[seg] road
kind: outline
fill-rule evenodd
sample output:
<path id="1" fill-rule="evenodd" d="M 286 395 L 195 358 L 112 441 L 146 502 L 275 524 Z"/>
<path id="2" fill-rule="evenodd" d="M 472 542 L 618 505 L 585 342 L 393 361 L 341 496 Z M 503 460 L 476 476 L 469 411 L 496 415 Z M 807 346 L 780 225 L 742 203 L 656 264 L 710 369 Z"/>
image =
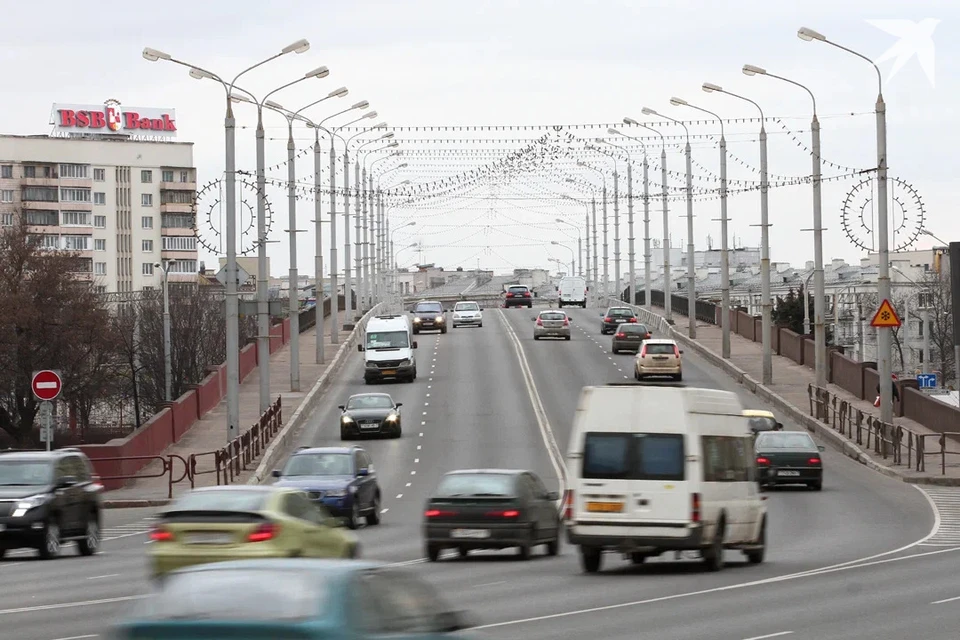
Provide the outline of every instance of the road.
<path id="1" fill-rule="evenodd" d="M 823 492 L 780 490 L 769 493 L 770 532 L 767 562 L 749 566 L 738 552 L 727 553 L 728 568 L 716 574 L 705 574 L 695 560 L 660 559 L 637 568 L 608 553 L 602 574 L 582 575 L 574 547 L 564 546 L 558 559 L 537 554 L 531 562 L 516 561 L 511 550 L 425 564 L 419 530 L 424 502 L 442 474 L 450 469 L 476 467 L 520 467 L 535 470 L 551 487 L 559 485 L 558 473 L 545 443 L 551 435 L 565 452 L 579 390 L 585 385 L 621 381 L 631 376 L 632 356 L 609 354 L 609 336 L 600 336 L 597 310 L 571 310 L 574 327 L 572 341 L 532 340 L 532 311 L 487 309 L 483 327 L 418 336 L 418 381 L 369 386 L 362 382 L 360 353 L 328 390 L 325 404 L 304 428 L 299 445 L 340 445 L 337 407 L 351 394 L 370 390 L 387 391 L 403 404 L 403 438 L 359 441 L 372 455 L 383 491 L 382 525 L 360 530 L 366 557 L 407 566 L 433 582 L 455 606 L 471 611 L 485 638 L 581 638 L 587 633 L 613 639 L 705 637 L 738 640 L 773 634 L 791 638 L 938 638 L 957 626 L 956 603 L 930 604 L 960 595 L 960 561 L 954 549 L 910 546 L 930 533 L 934 518 L 927 499 L 916 488 L 875 473 L 829 449 L 824 455 L 826 474 Z M 150 591 L 145 576 L 144 513 L 120 510 L 107 514 L 110 537 L 99 556 L 44 562 L 14 557 L 0 565 L 0 623 L 24 640 L 96 638 L 139 597 Z M 767 408 L 716 369 L 689 352 L 684 354 L 686 384 L 737 391 L 747 407 Z M 539 422 L 534 400 L 544 407 Z"/>

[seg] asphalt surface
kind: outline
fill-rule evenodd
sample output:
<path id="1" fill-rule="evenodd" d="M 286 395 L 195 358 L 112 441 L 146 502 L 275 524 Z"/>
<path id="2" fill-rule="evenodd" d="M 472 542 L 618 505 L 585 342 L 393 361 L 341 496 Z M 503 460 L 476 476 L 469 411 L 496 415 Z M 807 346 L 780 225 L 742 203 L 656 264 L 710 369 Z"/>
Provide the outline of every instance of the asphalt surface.
<path id="1" fill-rule="evenodd" d="M 934 522 L 929 503 L 917 488 L 875 473 L 829 449 L 824 453 L 825 479 L 823 492 L 784 489 L 767 493 L 770 525 L 767 559 L 761 566 L 748 565 L 740 552 L 729 552 L 725 571 L 705 574 L 695 559 L 660 558 L 638 567 L 607 553 L 602 574 L 581 574 L 576 549 L 564 544 L 557 559 L 538 554 L 529 562 L 519 561 L 511 550 L 425 564 L 419 530 L 424 504 L 441 475 L 451 469 L 479 467 L 526 468 L 537 472 L 550 487 L 562 488 L 541 427 L 548 426 L 561 451 L 565 451 L 579 391 L 583 386 L 631 379 L 632 355 L 610 355 L 610 336 L 600 336 L 598 310 L 569 310 L 574 323 L 572 341 L 532 340 L 534 313 L 527 309 L 485 310 L 484 326 L 417 336 L 419 377 L 415 383 L 363 384 L 360 352 L 326 392 L 326 402 L 302 431 L 300 445 L 340 445 L 337 407 L 352 393 L 386 391 L 402 404 L 403 438 L 354 440 L 372 455 L 383 494 L 382 524 L 359 530 L 365 557 L 403 565 L 434 583 L 454 606 L 470 611 L 484 638 L 582 638 L 587 634 L 614 639 L 703 637 L 739 640 L 762 637 L 817 638 L 955 638 L 958 626 L 957 601 L 931 604 L 960 595 L 960 549 L 909 546 L 928 535 Z M 96 637 L 151 588 L 146 579 L 146 510 L 112 510 L 106 515 L 107 536 L 101 555 L 44 562 L 19 552 L 0 564 L 0 626 L 21 640 L 77 640 Z M 769 408 L 689 351 L 684 354 L 685 384 L 738 392 L 747 408 Z M 526 365 L 522 369 L 512 336 L 516 335 Z M 538 422 L 530 387 L 544 412 Z M 533 384 L 526 382 L 523 369 L 528 368 Z"/>

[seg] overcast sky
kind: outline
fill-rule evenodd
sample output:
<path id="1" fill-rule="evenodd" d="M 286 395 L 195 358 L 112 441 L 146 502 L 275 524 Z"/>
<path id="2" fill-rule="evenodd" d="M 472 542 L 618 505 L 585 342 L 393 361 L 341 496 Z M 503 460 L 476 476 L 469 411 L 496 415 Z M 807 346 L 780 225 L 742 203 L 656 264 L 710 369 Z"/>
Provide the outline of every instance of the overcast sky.
<path id="1" fill-rule="evenodd" d="M 213 0 L 93 8 L 56 0 L 44 3 L 45 18 L 29 3 L 4 3 L 4 45 L 0 51 L 7 91 L 0 121 L 4 133 L 47 133 L 51 103 L 101 104 L 111 96 L 127 106 L 176 108 L 180 140 L 192 141 L 201 184 L 223 176 L 223 90 L 211 81 L 190 79 L 186 69 L 167 62 L 148 63 L 140 55 L 147 45 L 228 77 L 301 37 L 313 45 L 305 55 L 288 55 L 244 77 L 240 85 L 259 96 L 322 64 L 332 71 L 327 79 L 306 81 L 274 96 L 282 105 L 296 109 L 345 84 L 351 94 L 314 107 L 306 113 L 317 121 L 364 98 L 392 126 L 618 124 L 625 115 L 652 124 L 640 111 L 646 105 L 674 118 L 695 120 L 707 117 L 668 101 L 674 95 L 728 118 L 754 118 L 757 109 L 732 97 L 700 91 L 705 80 L 755 100 L 775 122 L 768 122 L 770 171 L 780 182 L 810 174 L 810 98 L 801 90 L 772 79 L 742 76 L 741 65 L 750 63 L 806 84 L 816 94 L 823 132 L 823 158 L 847 169 L 824 167 L 825 177 L 876 167 L 875 123 L 876 75 L 868 63 L 825 44 L 798 40 L 795 30 L 805 25 L 873 59 L 899 44 L 905 62 L 891 78 L 897 55 L 881 63 L 887 107 L 890 174 L 915 188 L 923 202 L 925 228 L 947 241 L 960 239 L 956 169 L 960 5 L 953 1 L 864 1 L 538 0 L 275 1 Z M 394 227 L 416 220 L 395 234 L 400 265 L 414 264 L 421 254 L 400 248 L 421 241 L 423 260 L 450 268 L 479 266 L 505 272 L 515 267 L 549 266 L 550 256 L 568 261 L 570 253 L 550 241 L 576 244 L 576 231 L 553 222 L 558 216 L 582 225 L 584 206 L 557 196 L 590 197 L 564 180 L 596 181 L 595 174 L 575 167 L 577 157 L 612 169 L 612 162 L 588 153 L 576 138 L 564 161 L 534 163 L 494 184 L 482 181 L 390 209 Z M 541 136 L 608 137 L 604 126 L 596 129 L 396 133 L 408 167 L 385 174 L 381 184 L 430 183 L 495 160 L 495 152 L 466 154 L 466 150 L 518 148 Z M 801 265 L 812 258 L 812 225 L 810 185 L 798 184 L 770 190 L 771 259 Z M 868 175 L 824 184 L 825 258 L 858 259 L 862 253 L 846 236 L 840 217 L 847 192 Z M 756 122 L 727 124 L 730 180 L 758 180 L 759 151 Z M 719 155 L 716 123 L 692 126 L 695 190 L 716 189 Z M 759 246 L 759 196 L 756 190 L 730 197 L 731 232 L 739 246 Z M 273 275 L 285 275 L 289 261 L 287 200 L 282 189 L 270 187 L 274 243 L 269 245 Z M 313 202 L 304 196 L 297 206 L 299 270 L 312 273 L 314 263 Z M 719 246 L 719 200 L 694 203 L 695 244 Z M 238 104 L 238 168 L 253 171 L 255 108 Z M 275 113 L 267 115 L 267 166 L 286 160 L 286 121 Z M 916 230 L 920 210 L 908 190 L 894 183 L 894 195 L 906 202 L 906 221 L 894 206 L 898 244 Z M 637 260 L 642 266 L 642 154 L 633 146 Z M 675 197 L 669 202 L 673 247 L 686 242 L 685 203 Z M 671 188 L 683 187 L 683 150 L 669 140 L 667 162 Z M 312 181 L 312 153 L 297 159 L 298 181 Z M 851 199 L 850 210 L 869 211 L 869 185 Z M 662 237 L 660 203 L 651 206 L 651 236 Z M 627 214 L 625 200 L 620 213 L 623 262 L 626 270 Z M 659 144 L 636 128 L 631 131 L 649 145 L 652 161 L 659 163 Z M 439 138 L 511 139 L 507 142 L 436 143 Z M 307 149 L 313 134 L 297 127 L 297 150 Z M 651 166 L 651 193 L 659 193 L 659 164 Z M 267 171 L 272 179 L 286 180 L 285 165 Z M 871 243 L 858 220 L 850 220 L 854 232 Z M 919 236 L 918 249 L 936 244 L 931 237 Z M 662 127 L 665 136 L 678 136 L 678 127 Z M 935 20 L 905 33 L 902 26 Z M 932 31 L 932 55 L 922 36 Z M 387 159 L 377 167 L 390 168 L 401 160 Z M 614 210 L 610 204 L 611 255 Z"/>

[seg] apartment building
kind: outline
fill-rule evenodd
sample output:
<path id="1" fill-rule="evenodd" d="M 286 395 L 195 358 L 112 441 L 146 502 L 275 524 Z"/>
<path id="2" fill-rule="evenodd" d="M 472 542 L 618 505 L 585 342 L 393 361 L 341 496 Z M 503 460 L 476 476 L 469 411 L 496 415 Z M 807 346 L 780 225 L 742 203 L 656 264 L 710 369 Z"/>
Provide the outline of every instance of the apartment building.
<path id="1" fill-rule="evenodd" d="M 77 251 L 83 262 L 77 277 L 92 281 L 97 290 L 104 293 L 125 292 L 161 287 L 162 275 L 155 263 L 169 263 L 169 282 L 196 282 L 198 270 L 198 252 L 193 210 L 197 186 L 192 143 L 146 140 L 141 137 L 88 134 L 76 137 L 0 135 L 0 226 L 12 226 L 17 215 L 25 216 L 30 228 L 47 248 Z"/>

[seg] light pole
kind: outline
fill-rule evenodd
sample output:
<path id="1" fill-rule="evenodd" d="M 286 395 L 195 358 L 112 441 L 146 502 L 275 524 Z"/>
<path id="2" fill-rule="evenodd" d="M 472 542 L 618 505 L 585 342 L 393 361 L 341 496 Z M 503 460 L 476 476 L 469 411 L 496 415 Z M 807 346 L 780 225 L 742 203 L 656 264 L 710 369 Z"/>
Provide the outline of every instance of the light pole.
<path id="1" fill-rule="evenodd" d="M 587 287 L 589 292 L 595 293 L 597 284 L 596 261 L 596 213 L 595 200 L 591 199 L 590 203 L 573 198 L 568 195 L 564 195 L 565 198 L 574 201 L 583 203 L 585 207 L 585 233 L 586 237 L 585 250 L 585 266 L 581 265 L 587 281 Z M 593 262 L 593 276 L 591 280 L 591 227 L 593 230 L 594 255 Z M 592 227 L 590 218 L 591 210 L 591 203 L 594 218 Z M 573 178 L 567 177 L 565 182 L 576 183 Z"/>
<path id="2" fill-rule="evenodd" d="M 589 169 L 600 175 L 602 182 L 603 231 L 603 273 L 602 294 L 599 286 L 597 291 L 598 303 L 601 296 L 605 298 L 608 294 L 609 281 L 608 240 L 607 192 L 606 179 L 606 174 L 601 170 L 582 161 L 578 161 L 577 166 Z M 596 234 L 596 217 L 594 208 L 594 226 Z M 594 246 L 595 252 L 595 269 L 596 267 L 596 242 Z"/>
<path id="3" fill-rule="evenodd" d="M 721 130 L 720 146 L 720 171 L 721 229 L 721 298 L 722 358 L 727 359 L 731 358 L 730 326 L 730 287 L 728 241 L 728 199 L 727 176 L 727 152 L 723 119 L 716 113 L 689 103 L 682 99 L 674 97 L 670 102 L 675 106 L 685 106 L 712 116 L 719 122 Z"/>
<path id="4" fill-rule="evenodd" d="M 577 263 L 580 269 L 579 274 L 577 273 L 575 269 L 572 269 L 571 275 L 578 275 L 583 276 L 583 265 L 582 242 L 581 232 L 579 227 L 567 221 L 560 218 L 556 218 L 555 221 L 560 224 L 565 224 L 575 229 L 577 233 L 577 241 L 578 245 L 577 254 Z"/>
<path id="5" fill-rule="evenodd" d="M 649 185 L 648 164 L 645 144 L 638 139 L 633 138 L 641 145 L 643 157 L 643 187 L 644 229 L 645 305 L 649 310 L 649 301 L 652 285 L 651 276 L 649 222 Z M 629 160 L 630 154 L 628 150 L 611 143 L 607 143 L 622 149 L 628 157 L 628 181 L 629 185 L 628 206 L 628 255 L 630 275 L 630 304 L 636 305 L 635 245 L 632 187 L 632 164 Z M 616 129 L 610 127 L 607 132 L 612 135 L 619 135 L 629 138 Z"/>
<path id="6" fill-rule="evenodd" d="M 869 58 L 857 52 L 829 40 L 814 30 L 803 27 L 798 30 L 798 37 L 806 41 L 818 40 L 858 57 L 872 65 L 877 74 L 878 92 L 876 103 L 877 173 L 877 233 L 878 255 L 878 292 L 880 301 L 889 300 L 891 291 L 889 269 L 888 205 L 886 123 L 886 108 L 882 93 L 882 75 L 877 65 Z M 891 423 L 893 410 L 892 403 L 892 329 L 888 327 L 878 327 L 878 368 L 881 403 L 881 422 Z"/>
<path id="7" fill-rule="evenodd" d="M 587 145 L 586 148 L 609 158 L 613 161 L 613 187 L 614 209 L 614 286 L 617 300 L 621 300 L 622 292 L 620 262 L 619 210 L 619 179 L 617 159 L 613 153 L 605 151 L 594 145 Z M 628 185 L 628 189 L 632 190 L 632 186 Z M 628 160 L 628 172 L 630 166 Z"/>
<path id="8" fill-rule="evenodd" d="M 793 80 L 770 73 L 764 69 L 753 65 L 743 65 L 742 72 L 748 76 L 761 75 L 780 80 L 805 90 L 810 97 L 813 107 L 813 113 L 811 122 L 813 218 L 814 250 L 814 327 L 816 384 L 823 389 L 827 383 L 827 361 L 825 315 L 826 293 L 823 261 L 822 194 L 822 171 L 820 125 L 818 118 L 815 97 L 810 88 Z"/>
<path id="9" fill-rule="evenodd" d="M 688 334 L 691 339 L 696 339 L 696 285 L 694 231 L 693 217 L 692 182 L 692 153 L 689 130 L 685 123 L 672 117 L 661 114 L 648 108 L 642 110 L 645 115 L 653 115 L 675 123 L 683 127 L 686 138 L 686 142 L 684 150 L 686 165 L 686 187 L 687 233 L 688 237 L 687 248 L 688 310 Z"/>
<path id="10" fill-rule="evenodd" d="M 399 294 L 398 280 L 399 276 L 397 263 L 396 260 L 396 253 L 393 249 L 394 245 L 394 235 L 403 228 L 414 226 L 416 225 L 416 221 L 410 221 L 400 225 L 391 231 L 389 237 L 390 251 L 392 263 L 391 267 L 392 279 L 391 293 L 395 295 Z M 412 244 L 401 248 L 402 251 L 415 245 Z"/>
<path id="11" fill-rule="evenodd" d="M 358 277 L 363 282 L 361 300 L 363 309 L 372 308 L 373 304 L 372 299 L 373 285 L 371 281 L 370 260 L 372 254 L 369 243 L 369 235 L 373 228 L 371 221 L 372 205 L 371 190 L 368 186 L 366 163 L 366 156 L 361 156 L 361 150 L 367 145 L 393 138 L 395 134 L 391 132 L 387 132 L 380 137 L 363 142 L 357 147 L 356 158 L 358 192 L 361 196 L 362 236 L 361 246 L 358 250 L 358 256 L 361 262 Z M 386 123 L 381 123 L 373 129 L 387 127 Z M 358 232 L 358 240 L 361 237 Z"/>
<path id="12" fill-rule="evenodd" d="M 303 53 L 311 47 L 306 39 L 301 39 L 283 48 L 280 52 L 242 70 L 229 83 L 219 76 L 200 67 L 173 58 L 170 54 L 151 48 L 145 48 L 142 53 L 145 59 L 152 62 L 163 60 L 190 68 L 190 76 L 197 79 L 208 78 L 219 81 L 224 88 L 226 108 L 224 121 L 225 135 L 225 196 L 226 216 L 224 233 L 226 249 L 225 311 L 227 398 L 227 441 L 239 436 L 239 308 L 237 274 L 236 185 L 236 160 L 235 156 L 236 124 L 233 113 L 231 98 L 237 80 L 246 73 L 282 56 L 291 53 Z"/>
<path id="13" fill-rule="evenodd" d="M 596 142 L 608 145 L 617 149 L 625 155 L 627 166 L 627 179 L 628 187 L 627 191 L 628 213 L 628 267 L 630 274 L 629 289 L 630 293 L 629 303 L 633 306 L 636 302 L 635 248 L 634 225 L 633 192 L 632 160 L 629 151 L 619 145 L 597 138 Z M 618 133 L 615 129 L 608 129 L 608 133 L 615 135 Z M 645 147 L 644 149 L 644 159 L 645 157 Z"/>
<path id="14" fill-rule="evenodd" d="M 388 294 L 389 274 L 392 262 L 392 250 L 390 242 L 392 236 L 390 230 L 390 225 L 386 210 L 383 204 L 383 189 L 380 185 L 380 180 L 388 173 L 405 168 L 409 165 L 405 162 L 391 167 L 380 172 L 376 177 L 378 182 L 377 187 L 377 191 L 380 209 L 380 218 L 381 258 L 382 290 L 384 294 Z M 409 184 L 409 180 L 404 180 L 386 189 L 405 184 Z"/>
<path id="15" fill-rule="evenodd" d="M 730 92 L 715 84 L 703 82 L 702 89 L 708 93 L 721 93 L 748 103 L 759 110 L 761 124 L 759 136 L 760 148 L 760 157 L 761 251 L 761 301 L 762 323 L 762 384 L 771 385 L 773 376 L 772 355 L 772 307 L 769 244 L 769 210 L 768 195 L 769 189 L 767 145 L 767 134 L 765 128 L 765 118 L 763 110 L 758 103 L 741 95 Z"/>
<path id="16" fill-rule="evenodd" d="M 374 295 L 374 303 L 384 302 L 385 273 L 384 269 L 385 249 L 385 242 L 383 231 L 384 212 L 383 208 L 382 195 L 375 187 L 373 170 L 378 163 L 393 157 L 399 156 L 402 152 L 398 150 L 374 160 L 370 163 L 369 177 L 367 189 L 371 196 L 371 213 L 370 217 L 371 227 L 371 277 Z M 364 159 L 364 164 L 369 156 L 384 150 L 397 147 L 399 143 L 395 140 L 383 147 L 370 151 Z"/>
<path id="17" fill-rule="evenodd" d="M 666 153 L 665 136 L 657 130 L 626 116 L 622 121 L 627 125 L 640 127 L 651 131 L 659 136 L 661 141 L 661 189 L 663 228 L 664 307 L 664 316 L 667 323 L 673 325 L 672 312 L 672 284 L 670 258 L 671 249 L 669 227 L 667 156 Z M 649 310 L 652 304 L 650 298 L 650 285 L 647 284 L 647 307 Z M 644 258 L 649 262 L 652 257 L 648 246 L 646 250 L 648 255 Z"/>
<path id="18" fill-rule="evenodd" d="M 551 241 L 551 245 L 559 246 L 564 248 L 571 252 L 571 262 L 570 264 L 571 270 L 570 272 L 572 276 L 575 272 L 575 254 L 572 248 L 563 243 L 556 241 Z"/>
<path id="19" fill-rule="evenodd" d="M 169 302 L 169 287 L 168 272 L 170 260 L 163 260 L 163 264 L 155 262 L 154 267 L 160 269 L 163 275 L 163 323 L 164 357 L 165 401 L 169 403 L 173 401 L 172 392 L 172 360 L 171 337 L 171 322 Z"/>

